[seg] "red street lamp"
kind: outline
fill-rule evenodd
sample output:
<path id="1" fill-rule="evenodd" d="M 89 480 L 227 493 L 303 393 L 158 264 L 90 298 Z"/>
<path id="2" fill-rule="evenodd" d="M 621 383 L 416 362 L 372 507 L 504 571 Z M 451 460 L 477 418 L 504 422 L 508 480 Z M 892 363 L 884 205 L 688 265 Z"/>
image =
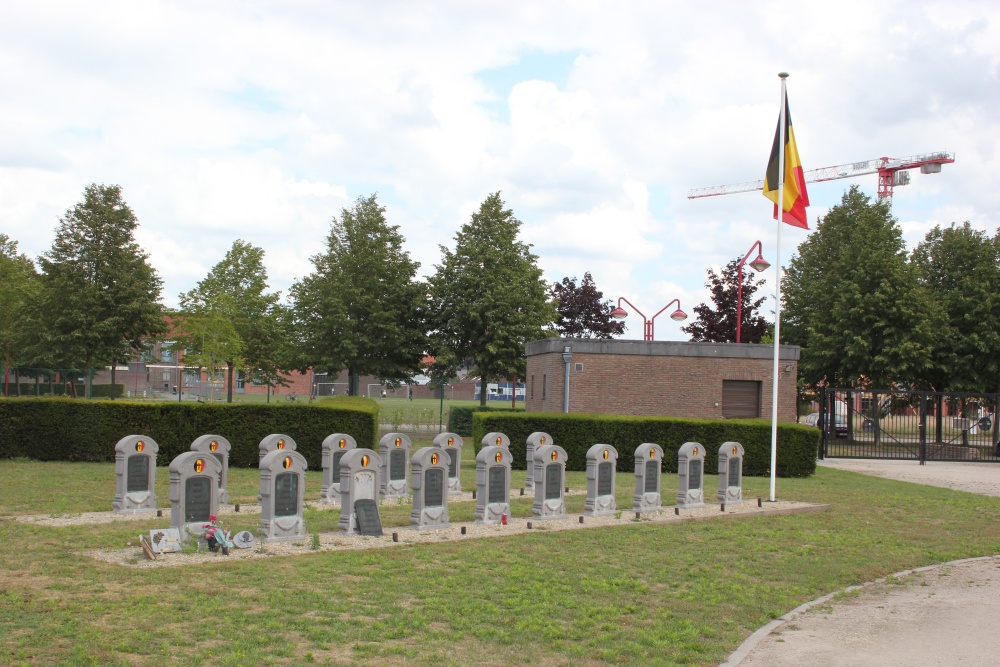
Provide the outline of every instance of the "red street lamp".
<path id="1" fill-rule="evenodd" d="M 649 319 L 624 297 L 620 297 L 618 301 L 618 306 L 609 314 L 612 318 L 620 320 L 625 319 L 629 313 L 621 305 L 623 301 L 629 305 L 644 321 L 644 340 L 649 341 L 654 340 L 654 319 L 673 304 L 677 303 L 677 309 L 668 316 L 675 321 L 682 321 L 687 319 L 687 314 L 681 310 L 679 299 L 674 299 Z"/>
<path id="2" fill-rule="evenodd" d="M 761 272 L 767 269 L 771 265 L 762 257 L 762 245 L 759 239 L 751 247 L 741 261 L 738 267 L 737 276 L 738 285 L 737 306 L 736 339 L 736 343 L 741 343 L 742 302 L 742 296 L 743 286 L 742 281 L 743 271 L 743 266 L 752 253 L 755 247 L 759 250 L 756 258 L 748 264 L 757 272 Z"/>

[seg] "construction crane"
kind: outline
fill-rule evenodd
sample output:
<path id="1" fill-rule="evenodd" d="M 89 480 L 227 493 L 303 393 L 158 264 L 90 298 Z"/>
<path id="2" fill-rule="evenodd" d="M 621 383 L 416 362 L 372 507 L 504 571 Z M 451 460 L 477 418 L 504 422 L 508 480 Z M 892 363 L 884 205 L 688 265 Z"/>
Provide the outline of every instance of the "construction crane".
<path id="1" fill-rule="evenodd" d="M 909 169 L 919 168 L 923 174 L 938 173 L 942 170 L 940 165 L 954 163 L 955 157 L 953 152 L 936 152 L 900 158 L 881 158 L 812 170 L 804 172 L 805 183 L 828 181 L 875 173 L 879 175 L 878 200 L 887 199 L 891 202 L 894 186 L 906 186 L 910 181 Z M 763 190 L 763 179 L 759 180 L 729 185 L 708 187 L 689 190 L 688 199 L 699 198 Z"/>

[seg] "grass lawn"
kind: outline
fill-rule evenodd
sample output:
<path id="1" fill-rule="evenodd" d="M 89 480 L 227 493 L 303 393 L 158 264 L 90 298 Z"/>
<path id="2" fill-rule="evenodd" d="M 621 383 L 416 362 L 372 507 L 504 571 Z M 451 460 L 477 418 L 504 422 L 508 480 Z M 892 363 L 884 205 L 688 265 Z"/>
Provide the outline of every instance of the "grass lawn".
<path id="1" fill-rule="evenodd" d="M 820 468 L 812 479 L 778 480 L 778 498 L 831 504 L 830 511 L 797 515 L 526 534 L 511 537 L 353 552 L 330 552 L 238 562 L 221 558 L 208 564 L 142 570 L 110 565 L 77 554 L 85 549 L 121 547 L 141 532 L 170 525 L 167 519 L 55 529 L 0 519 L 0 665 L 303 665 L 626 665 L 717 664 L 755 629 L 809 599 L 896 571 L 937 562 L 1000 552 L 999 499 Z M 0 515 L 31 513 L 56 514 L 109 510 L 114 493 L 113 464 L 0 461 Z M 230 494 L 233 502 L 254 502 L 257 489 L 257 470 L 230 470 Z M 309 531 L 335 531 L 338 512 L 306 512 Z M 618 474 L 618 503 L 626 512 L 631 506 L 633 476 Z M 386 510 L 382 520 L 387 527 L 408 525 L 408 506 Z M 768 479 L 746 478 L 745 497 L 767 496 Z M 159 506 L 168 507 L 166 467 L 156 471 Z M 453 522 L 472 521 L 473 503 L 452 504 Z M 318 498 L 321 472 L 308 472 L 307 499 Z M 664 495 L 669 505 L 676 493 L 676 475 L 664 475 Z M 514 495 L 513 515 L 530 516 L 530 501 Z M 474 462 L 467 456 L 463 468 L 463 488 L 473 486 Z M 569 496 L 569 512 L 581 512 L 584 496 Z M 567 484 L 583 489 L 583 473 L 569 473 Z M 706 496 L 714 497 L 715 476 L 706 478 Z"/>

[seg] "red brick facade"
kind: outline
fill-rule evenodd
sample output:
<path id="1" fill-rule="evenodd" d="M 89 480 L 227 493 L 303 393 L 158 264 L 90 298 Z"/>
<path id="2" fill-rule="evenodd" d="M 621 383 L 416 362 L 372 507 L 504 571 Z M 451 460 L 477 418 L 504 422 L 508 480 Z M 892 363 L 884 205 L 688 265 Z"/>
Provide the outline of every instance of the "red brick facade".
<path id="1" fill-rule="evenodd" d="M 565 379 L 564 346 L 571 350 L 569 412 L 631 415 L 723 418 L 723 381 L 728 380 L 759 382 L 760 396 L 759 417 L 770 418 L 772 410 L 773 347 L 768 345 L 577 339 L 560 338 L 531 342 L 527 346 L 526 410 L 560 413 L 563 409 Z M 796 421 L 796 384 L 799 350 L 798 346 L 781 346 L 779 360 L 779 421 Z"/>

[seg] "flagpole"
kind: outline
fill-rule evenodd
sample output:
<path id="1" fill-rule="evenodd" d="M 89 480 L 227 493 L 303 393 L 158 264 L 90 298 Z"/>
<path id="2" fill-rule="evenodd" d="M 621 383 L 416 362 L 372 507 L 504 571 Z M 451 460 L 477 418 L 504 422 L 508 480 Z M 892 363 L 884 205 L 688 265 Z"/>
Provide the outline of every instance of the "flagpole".
<path id="1" fill-rule="evenodd" d="M 777 255 L 775 297 L 775 317 L 772 384 L 772 414 L 771 437 L 770 482 L 770 501 L 775 502 L 777 450 L 778 402 L 781 294 L 782 263 L 781 252 L 781 236 L 784 212 L 785 154 L 785 148 L 787 139 L 785 135 L 786 123 L 786 80 L 789 74 L 781 71 L 778 76 L 781 80 L 781 93 L 779 119 L 779 133 L 777 221 L 777 234 L 776 251 Z"/>

